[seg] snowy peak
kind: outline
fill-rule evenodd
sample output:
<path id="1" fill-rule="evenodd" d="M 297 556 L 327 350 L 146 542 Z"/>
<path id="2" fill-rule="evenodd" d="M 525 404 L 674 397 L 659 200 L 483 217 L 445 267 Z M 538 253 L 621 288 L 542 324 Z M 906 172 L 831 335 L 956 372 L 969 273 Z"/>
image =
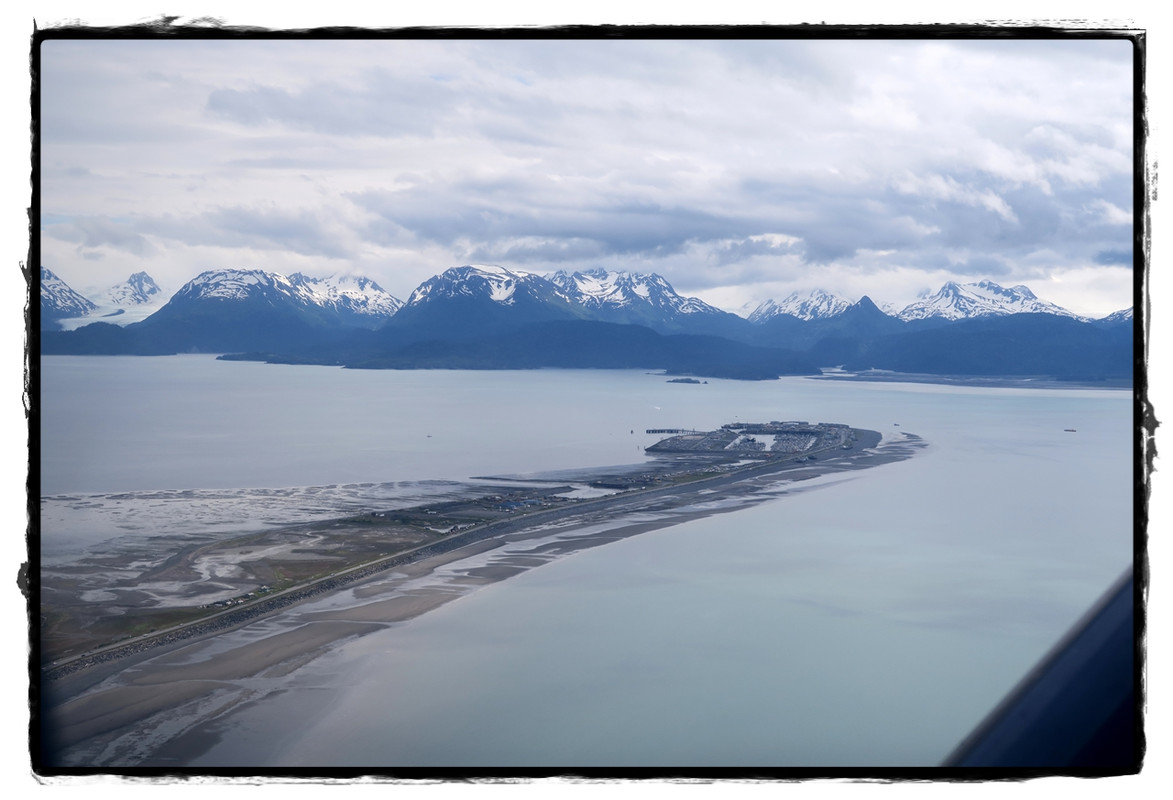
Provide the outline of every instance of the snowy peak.
<path id="1" fill-rule="evenodd" d="M 715 308 L 695 298 L 680 297 L 665 279 L 658 275 L 596 269 L 575 272 L 561 271 L 547 276 L 495 266 L 467 265 L 447 270 L 423 283 L 413 292 L 396 324 L 402 327 L 426 318 L 430 324 L 439 325 L 439 314 L 460 315 L 466 329 L 476 320 L 486 326 L 548 320 L 571 320 L 640 325 L 664 333 L 689 333 L 718 335 L 729 332 L 735 324 L 744 324 L 744 320 Z"/>
<path id="2" fill-rule="evenodd" d="M 685 298 L 679 295 L 663 277 L 657 274 L 646 274 L 598 269 L 569 273 L 559 270 L 548 279 L 572 302 L 591 310 L 611 310 L 645 308 L 670 314 L 701 314 L 722 312 L 696 298 Z"/>
<path id="3" fill-rule="evenodd" d="M 1118 326 L 1126 326 L 1131 327 L 1134 319 L 1133 308 L 1129 307 L 1112 313 L 1104 317 L 1093 320 L 1093 324 L 1101 328 L 1110 328 Z"/>
<path id="4" fill-rule="evenodd" d="M 486 298 L 503 305 L 513 305 L 518 292 L 538 297 L 551 293 L 551 287 L 542 286 L 547 283 L 540 275 L 491 265 L 465 265 L 449 269 L 426 281 L 414 290 L 405 305 L 415 307 L 441 298 L 474 297 Z"/>
<path id="5" fill-rule="evenodd" d="M 769 299 L 757 307 L 748 317 L 751 323 L 759 324 L 773 317 L 784 314 L 808 321 L 833 317 L 843 313 L 852 304 L 845 300 L 821 289 L 816 288 L 807 292 L 794 292 L 779 303 Z"/>
<path id="6" fill-rule="evenodd" d="M 224 269 L 205 271 L 182 287 L 169 301 L 167 308 L 209 302 L 240 304 L 259 303 L 270 307 L 283 306 L 305 310 L 319 318 L 341 326 L 376 327 L 394 314 L 402 303 L 368 279 L 354 276 L 335 276 L 319 279 L 296 273 L 292 276 L 252 269 Z"/>
<path id="7" fill-rule="evenodd" d="M 378 317 L 390 317 L 403 305 L 402 301 L 387 292 L 375 282 L 362 276 L 346 275 L 333 275 L 326 278 L 314 278 L 297 272 L 288 279 L 292 285 L 308 293 L 315 304 L 363 316 Z"/>
<path id="8" fill-rule="evenodd" d="M 136 272 L 125 281 L 109 288 L 94 300 L 103 306 L 130 307 L 153 304 L 158 302 L 161 296 L 161 290 L 148 273 L 144 272 Z"/>
<path id="9" fill-rule="evenodd" d="M 40 306 L 43 321 L 53 321 L 65 318 L 86 316 L 96 309 L 95 304 L 74 290 L 63 280 L 47 268 L 41 267 Z"/>
<path id="10" fill-rule="evenodd" d="M 268 294 L 276 293 L 292 297 L 308 295 L 309 291 L 301 291 L 285 276 L 260 270 L 238 269 L 222 269 L 203 272 L 183 286 L 172 299 L 172 301 L 209 299 L 228 300 L 244 300 L 254 297 L 262 297 Z"/>
<path id="11" fill-rule="evenodd" d="M 156 282 L 146 272 L 139 272 L 132 275 L 125 281 L 100 292 L 83 297 L 68 287 L 49 270 L 42 269 L 42 314 L 47 319 L 54 319 L 62 329 L 71 330 L 91 322 L 96 318 L 117 323 L 121 325 L 140 320 L 157 310 L 165 300 Z"/>
<path id="12" fill-rule="evenodd" d="M 1005 288 L 991 281 L 985 280 L 980 282 L 963 284 L 948 282 L 937 292 L 904 308 L 897 316 L 905 321 L 935 318 L 954 320 L 1025 313 L 1038 313 L 1069 317 L 1077 320 L 1086 321 L 1081 317 L 1058 306 L 1038 299 L 1029 288 L 1021 285 Z"/>
<path id="13" fill-rule="evenodd" d="M 211 299 L 237 301 L 259 298 L 285 297 L 298 303 L 332 310 L 377 316 L 391 316 L 403 303 L 385 291 L 375 282 L 360 276 L 332 276 L 325 278 L 316 278 L 297 273 L 287 277 L 281 274 L 252 269 L 225 269 L 205 271 L 182 287 L 173 299 L 190 300 Z"/>

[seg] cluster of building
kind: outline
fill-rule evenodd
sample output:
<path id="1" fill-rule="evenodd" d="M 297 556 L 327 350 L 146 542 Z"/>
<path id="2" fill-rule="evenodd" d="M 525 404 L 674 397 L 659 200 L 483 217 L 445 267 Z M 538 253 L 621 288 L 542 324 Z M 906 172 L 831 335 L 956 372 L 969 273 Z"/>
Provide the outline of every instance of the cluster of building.
<path id="1" fill-rule="evenodd" d="M 267 594 L 273 590 L 269 585 L 261 585 L 257 590 L 221 601 L 201 605 L 200 608 L 211 609 L 221 609 L 243 604 L 263 594 Z"/>
<path id="2" fill-rule="evenodd" d="M 789 456 L 814 452 L 834 447 L 850 449 L 855 437 L 849 425 L 837 423 L 810 423 L 803 421 L 773 421 L 766 423 L 729 423 L 714 431 L 688 431 L 668 438 L 646 448 L 647 453 L 679 453 L 728 455 Z"/>

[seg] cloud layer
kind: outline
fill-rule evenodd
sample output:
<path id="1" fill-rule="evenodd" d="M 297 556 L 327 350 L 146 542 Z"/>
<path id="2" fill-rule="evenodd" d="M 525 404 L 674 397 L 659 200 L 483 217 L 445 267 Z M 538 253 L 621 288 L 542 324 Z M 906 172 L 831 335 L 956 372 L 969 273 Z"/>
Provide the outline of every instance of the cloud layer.
<path id="1" fill-rule="evenodd" d="M 695 41 L 691 40 L 49 41 L 42 46 L 42 243 L 44 263 L 79 288 L 113 283 L 142 268 L 173 289 L 203 268 L 251 266 L 323 275 L 344 270 L 365 273 L 402 297 L 431 274 L 466 262 L 490 262 L 536 271 L 602 267 L 660 272 L 681 291 L 732 308 L 815 285 L 855 298 L 865 293 L 900 303 L 949 279 L 1026 283 L 1041 296 L 1085 313 L 1105 313 L 1130 304 L 1133 208 L 1132 47 L 1126 40 L 841 40 Z"/>

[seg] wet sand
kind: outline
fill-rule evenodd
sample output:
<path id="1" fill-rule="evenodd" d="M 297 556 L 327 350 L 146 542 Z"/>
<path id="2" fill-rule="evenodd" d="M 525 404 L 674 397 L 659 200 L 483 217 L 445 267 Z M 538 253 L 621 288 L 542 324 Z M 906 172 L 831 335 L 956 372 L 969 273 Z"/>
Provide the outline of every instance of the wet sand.
<path id="1" fill-rule="evenodd" d="M 283 678 L 321 654 L 347 640 L 408 621 L 484 585 L 507 578 L 567 554 L 702 517 L 729 512 L 779 495 L 779 488 L 797 492 L 821 482 L 814 480 L 910 458 L 924 442 L 907 433 L 878 446 L 880 434 L 874 434 L 863 447 L 808 464 L 757 468 L 695 486 L 617 497 L 613 502 L 586 507 L 579 513 L 522 519 L 500 535 L 408 563 L 229 630 L 141 652 L 111 664 L 102 664 L 45 682 L 42 688 L 43 769 L 181 766 L 216 742 L 216 726 L 230 724 L 231 711 L 254 699 L 281 690 Z"/>

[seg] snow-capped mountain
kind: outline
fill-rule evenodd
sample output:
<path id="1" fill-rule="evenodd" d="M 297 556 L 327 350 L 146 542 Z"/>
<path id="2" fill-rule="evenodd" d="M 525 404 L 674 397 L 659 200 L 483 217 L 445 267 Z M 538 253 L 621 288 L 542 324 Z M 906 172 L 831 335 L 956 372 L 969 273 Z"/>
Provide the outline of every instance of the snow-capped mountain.
<path id="1" fill-rule="evenodd" d="M 559 271 L 550 275 L 550 281 L 574 304 L 589 314 L 590 319 L 625 325 L 642 325 L 660 333 L 686 333 L 738 338 L 745 334 L 746 321 L 737 315 L 707 304 L 699 298 L 682 296 L 660 274 L 595 269 L 576 272 Z"/>
<path id="2" fill-rule="evenodd" d="M 462 332 L 473 336 L 476 330 L 511 327 L 538 321 L 577 320 L 645 326 L 662 333 L 728 335 L 746 325 L 743 319 L 693 298 L 681 297 L 662 276 L 599 269 L 577 272 L 560 271 L 548 276 L 495 266 L 467 265 L 448 270 L 424 282 L 413 292 L 393 323 L 396 330 L 413 329 L 414 335 Z"/>
<path id="3" fill-rule="evenodd" d="M 761 304 L 749 315 L 748 319 L 751 323 L 758 324 L 778 315 L 786 314 L 807 321 L 838 316 L 853 304 L 822 289 L 815 289 L 804 293 L 794 292 L 782 301 L 767 300 Z"/>
<path id="4" fill-rule="evenodd" d="M 128 307 L 158 303 L 162 291 L 148 273 L 140 271 L 131 275 L 126 281 L 122 282 L 91 298 L 99 306 L 105 306 Z"/>
<path id="5" fill-rule="evenodd" d="M 206 271 L 187 283 L 171 299 L 167 305 L 191 303 L 203 300 L 230 301 L 262 300 L 269 303 L 280 302 L 311 309 L 319 309 L 335 316 L 344 324 L 372 327 L 392 316 L 403 304 L 372 281 L 360 276 L 331 276 L 327 278 L 315 278 L 299 273 L 290 276 L 259 270 L 242 270 L 227 269 Z"/>
<path id="6" fill-rule="evenodd" d="M 760 305 L 748 320 L 678 294 L 663 277 L 598 269 L 542 275 L 494 266 L 468 265 L 447 270 L 423 282 L 404 305 L 364 278 L 287 276 L 259 270 L 212 270 L 197 276 L 147 319 L 120 326 L 133 311 L 74 330 L 54 330 L 52 313 L 91 314 L 83 323 L 97 319 L 90 304 L 46 269 L 42 273 L 42 303 L 49 323 L 42 332 L 42 353 L 87 354 L 229 353 L 290 363 L 343 364 L 368 368 L 522 369 L 535 367 L 602 368 L 662 367 L 679 373 L 741 378 L 800 373 L 812 365 L 844 365 L 850 370 L 879 369 L 942 375 L 1053 375 L 1065 380 L 1127 379 L 1133 366 L 1131 308 L 1092 322 L 1038 298 L 1023 285 L 1005 289 L 990 281 L 962 285 L 951 283 L 893 316 L 865 297 L 852 305 L 820 289 Z M 137 300 L 134 283 L 148 296 L 146 276 L 133 276 L 121 297 Z"/>
<path id="7" fill-rule="evenodd" d="M 661 275 L 593 269 L 570 273 L 559 271 L 548 277 L 571 301 L 591 310 L 606 311 L 653 309 L 658 312 L 679 315 L 724 313 L 696 298 L 680 296 Z"/>
<path id="8" fill-rule="evenodd" d="M 1102 324 L 1106 324 L 1129 323 L 1133 321 L 1133 308 L 1129 308 L 1120 310 L 1098 320 L 1096 322 Z"/>
<path id="9" fill-rule="evenodd" d="M 318 280 L 299 275 L 292 277 L 256 269 L 221 269 L 205 271 L 187 283 L 151 316 L 125 329 L 140 351 L 214 352 L 269 351 L 314 345 L 336 340 L 359 328 L 376 328 L 390 318 L 356 310 L 355 298 L 343 293 L 349 289 L 379 303 L 394 305 L 380 288 L 377 292 L 369 282 Z"/>
<path id="10" fill-rule="evenodd" d="M 643 325 L 663 333 L 684 333 L 718 335 L 736 335 L 746 323 L 741 318 L 712 306 L 694 297 L 683 297 L 660 275 L 598 269 L 572 272 L 558 271 L 548 279 L 568 301 L 587 313 L 590 319 L 611 323 Z"/>
<path id="11" fill-rule="evenodd" d="M 84 297 L 68 287 L 64 287 L 71 295 L 68 300 L 61 300 L 63 282 L 50 271 L 44 269 L 41 289 L 43 316 L 46 301 L 60 308 L 52 319 L 61 329 L 70 330 L 88 324 L 98 318 L 122 325 L 143 319 L 162 306 L 165 300 L 154 280 L 145 272 L 135 273 L 126 280 L 103 291 L 92 293 Z"/>
<path id="12" fill-rule="evenodd" d="M 300 273 L 296 273 L 289 278 L 291 285 L 307 290 L 318 305 L 360 318 L 364 317 L 381 322 L 394 315 L 404 303 L 386 291 L 375 282 L 362 276 L 346 275 L 332 275 L 326 278 L 313 278 Z"/>
<path id="13" fill-rule="evenodd" d="M 244 300 L 272 295 L 297 298 L 310 302 L 312 291 L 299 289 L 287 276 L 253 269 L 221 269 L 202 272 L 183 286 L 171 299 L 170 303 L 200 300 Z"/>
<path id="14" fill-rule="evenodd" d="M 87 317 L 64 320 L 60 323 L 64 329 L 69 330 L 88 324 L 96 319 L 124 326 L 145 319 L 164 305 L 167 299 L 153 279 L 145 271 L 132 274 L 128 279 L 105 290 L 89 295 L 89 299 L 97 306 Z"/>
<path id="15" fill-rule="evenodd" d="M 446 270 L 419 285 L 389 323 L 388 334 L 420 340 L 453 336 L 466 339 L 481 336 L 490 331 L 540 321 L 581 319 L 585 314 L 567 299 L 553 283 L 537 274 L 490 265 L 466 265 Z"/>
<path id="16" fill-rule="evenodd" d="M 1028 313 L 1050 314 L 1084 321 L 1088 320 L 1049 302 L 1038 299 L 1029 288 L 1019 285 L 1007 289 L 991 281 L 986 280 L 976 283 L 958 284 L 954 282 L 948 282 L 934 294 L 908 305 L 897 315 L 901 320 L 908 321 L 938 318 L 951 321 L 960 319 Z"/>
<path id="17" fill-rule="evenodd" d="M 544 278 L 537 274 L 490 265 L 465 265 L 446 270 L 442 273 L 427 280 L 414 290 L 404 305 L 408 307 L 416 307 L 446 298 L 483 298 L 505 306 L 514 306 L 520 297 L 544 301 L 555 294 Z"/>
<path id="18" fill-rule="evenodd" d="M 47 323 L 53 324 L 62 319 L 76 317 L 83 317 L 96 310 L 95 304 L 74 290 L 63 280 L 47 268 L 41 267 L 40 282 L 40 304 L 42 327 Z"/>

